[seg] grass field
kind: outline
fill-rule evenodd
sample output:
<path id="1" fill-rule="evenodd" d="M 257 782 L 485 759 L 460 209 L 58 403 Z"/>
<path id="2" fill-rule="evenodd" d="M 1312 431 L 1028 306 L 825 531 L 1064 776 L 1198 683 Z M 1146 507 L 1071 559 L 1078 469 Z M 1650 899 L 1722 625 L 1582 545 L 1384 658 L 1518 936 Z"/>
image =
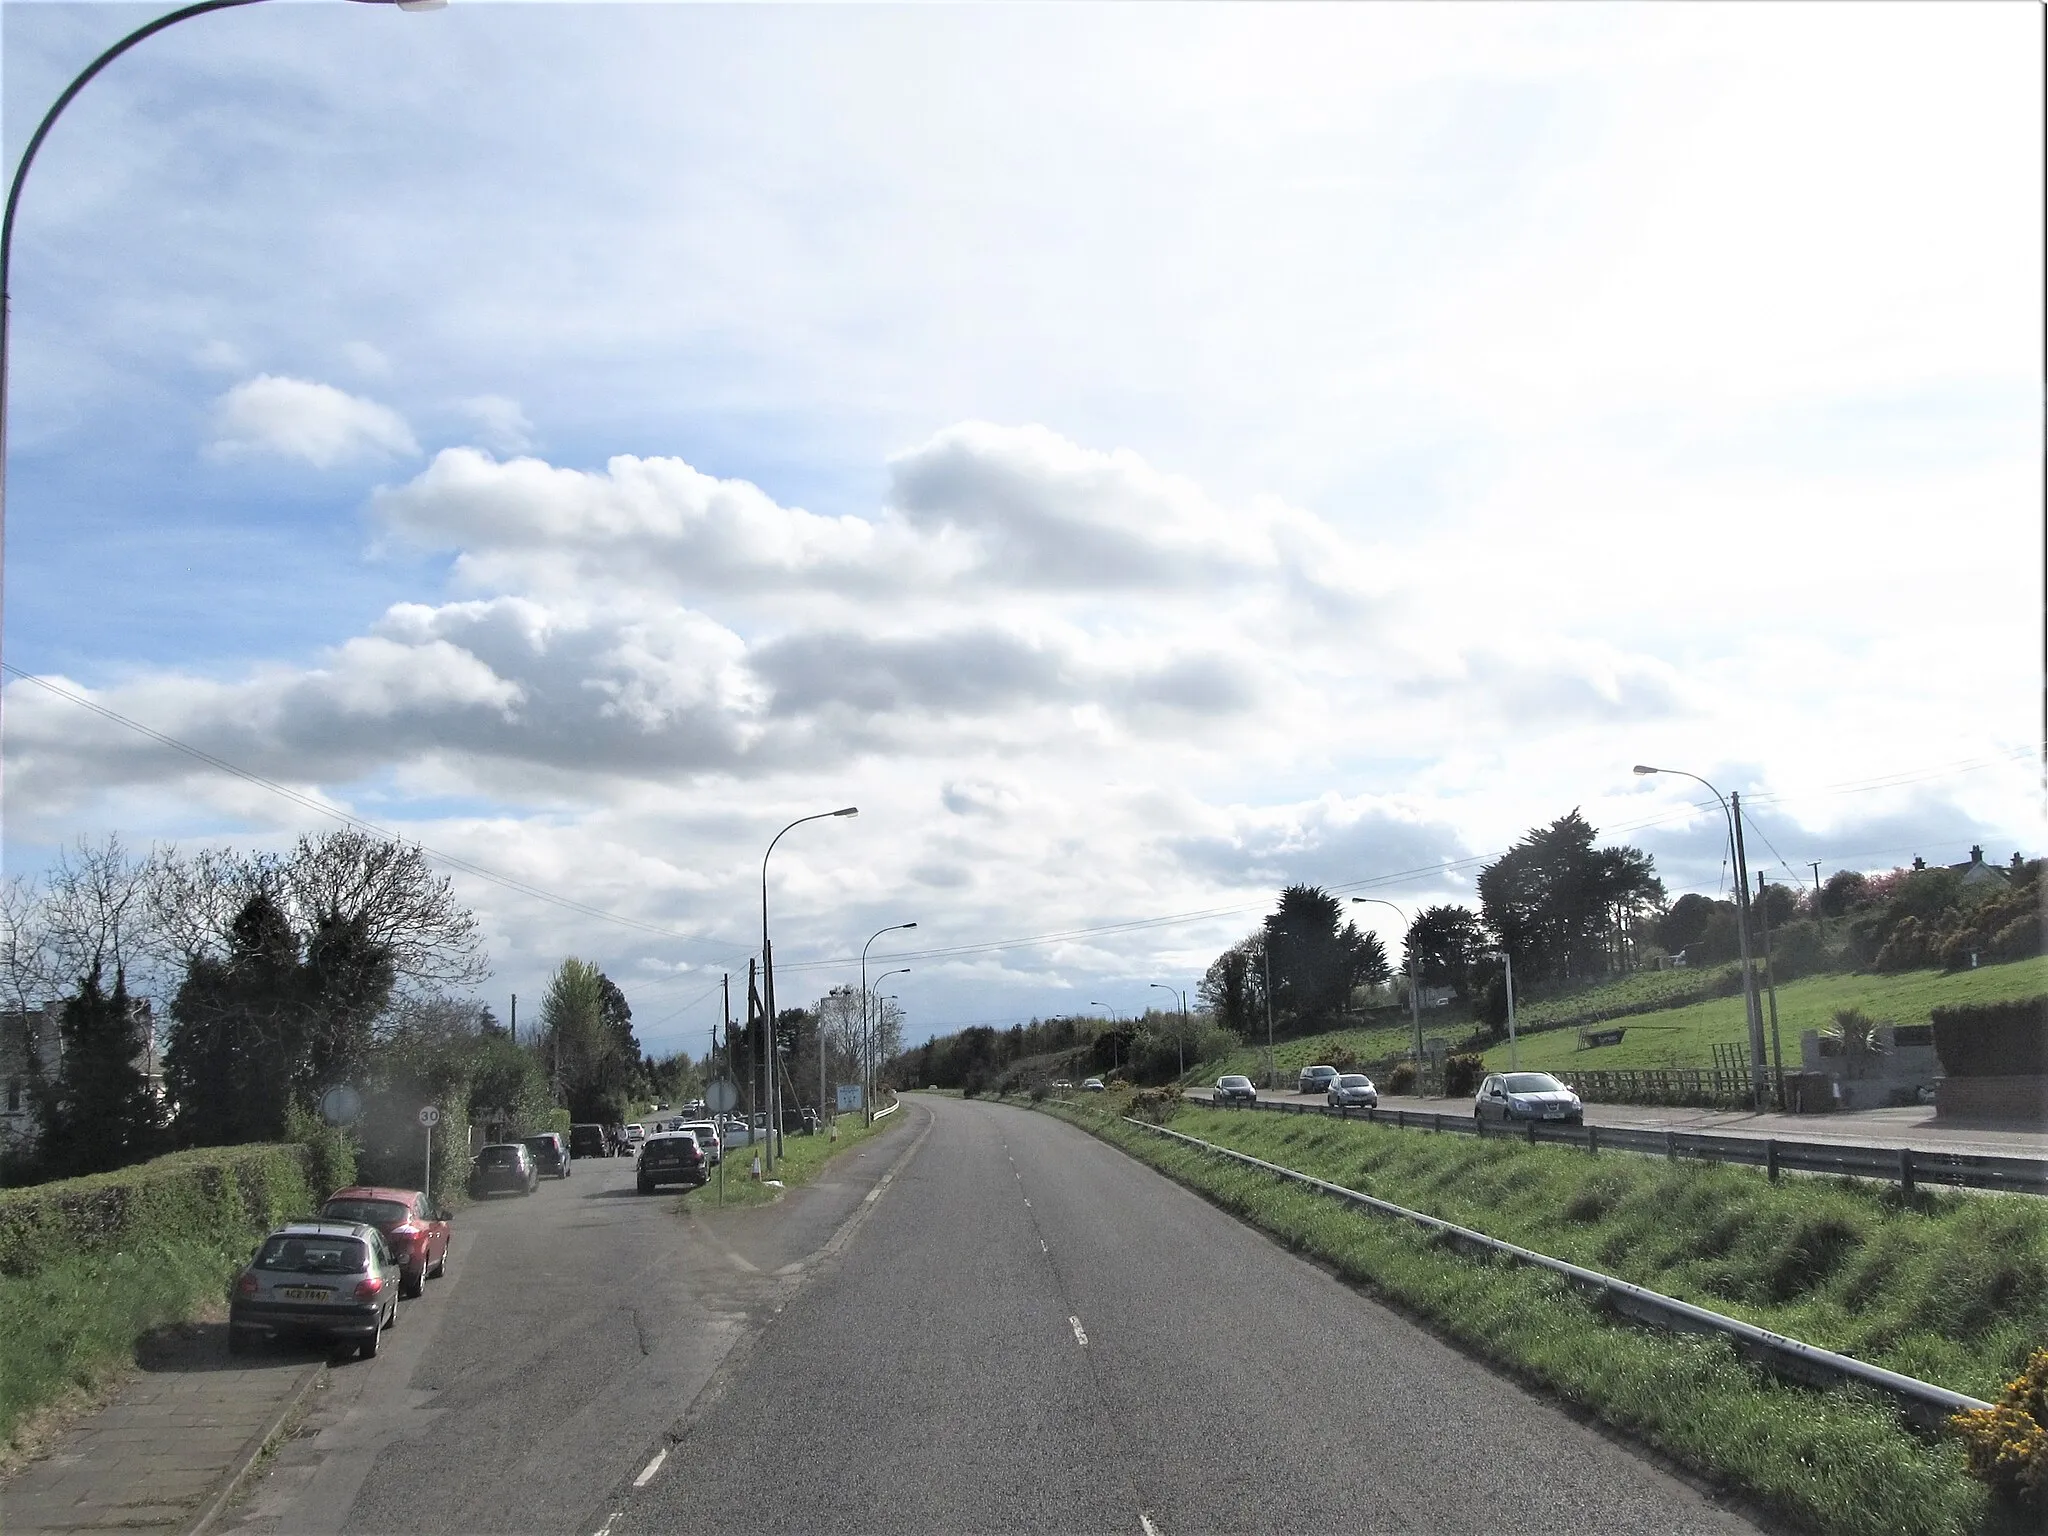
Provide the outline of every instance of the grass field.
<path id="1" fill-rule="evenodd" d="M 841 1115 L 838 1121 L 839 1135 L 787 1136 L 783 1139 L 783 1156 L 771 1175 L 789 1189 L 811 1182 L 830 1159 L 890 1130 L 900 1122 L 900 1110 L 867 1127 L 859 1115 Z M 683 1193 L 682 1202 L 686 1208 L 700 1211 L 771 1204 L 779 1193 L 773 1186 L 752 1180 L 749 1169 L 755 1152 L 753 1147 L 733 1147 L 726 1152 L 722 1198 L 717 1169 L 708 1185 Z"/>
<path id="2" fill-rule="evenodd" d="M 1675 1007 L 1660 1006 L 1662 1000 L 1700 983 L 1700 974 L 1666 973 L 1629 977 L 1518 1010 L 1518 1022 L 1537 1023 L 1635 1004 L 1644 1010 L 1639 1017 L 1608 1018 L 1600 1028 L 1624 1027 L 1625 1039 L 1617 1045 L 1580 1050 L 1576 1028 L 1554 1029 L 1523 1035 L 1518 1043 L 1519 1064 L 1525 1068 L 1561 1070 L 1712 1066 L 1714 1043 L 1747 1041 L 1743 1002 L 1739 994 Z M 1959 1003 L 1990 1002 L 2048 993 L 2048 956 L 1951 973 L 1933 970 L 1889 974 L 1839 973 L 1806 977 L 1777 987 L 1779 1026 L 1788 1070 L 1796 1068 L 1801 1030 L 1828 1028 L 1837 1009 L 1858 1008 L 1884 1024 L 1926 1023 L 1933 1007 Z M 1288 1087 L 1300 1068 L 1348 1054 L 1362 1062 L 1412 1050 L 1412 1026 L 1331 1031 L 1276 1043 L 1273 1058 Z M 1257 1042 L 1190 1069 L 1185 1081 L 1202 1084 L 1231 1071 L 1258 1077 L 1264 1062 L 1263 1046 Z M 1432 1019 L 1424 1014 L 1424 1034 L 1457 1042 L 1475 1027 L 1462 1015 Z M 1484 1054 L 1490 1068 L 1505 1069 L 1510 1054 L 1505 1040 Z"/>
<path id="3" fill-rule="evenodd" d="M 1777 987 L 1779 1026 L 1788 1071 L 1797 1067 L 1801 1031 L 1828 1028 L 1837 1010 L 1857 1008 L 1884 1024 L 1922 1024 L 1936 1006 L 2003 1001 L 2048 992 L 2048 956 L 1954 972 L 1927 970 L 1891 974 L 1841 973 L 1811 976 Z M 1738 995 L 1645 1014 L 1639 1022 L 1618 1018 L 1600 1026 L 1627 1029 L 1619 1045 L 1580 1050 L 1577 1030 L 1565 1029 L 1530 1035 L 1518 1043 L 1519 1064 L 1525 1068 L 1582 1070 L 1712 1065 L 1714 1043 L 1747 1041 L 1743 999 Z M 1490 1069 L 1507 1067 L 1510 1050 L 1504 1041 L 1484 1054 Z"/>
<path id="4" fill-rule="evenodd" d="M 1770 1182 L 1752 1170 L 1589 1157 L 1566 1149 L 1424 1136 L 1366 1125 L 1181 1109 L 1174 1128 L 1474 1226 L 1810 1340 L 1989 1397 L 2014 1359 L 2048 1336 L 2048 1206 L 2022 1198 L 1943 1194 L 1912 1198 L 1835 1179 Z M 1908 1432 L 1889 1405 L 1857 1390 L 1816 1391 L 1779 1382 L 1743 1365 L 1725 1342 L 1641 1329 L 1601 1313 L 1554 1276 L 1462 1255 L 1423 1234 L 1118 1123 L 1118 1098 L 1056 1109 L 1497 1362 L 1808 1529 L 1848 1536 L 2024 1530 L 1967 1475 L 1959 1445 Z"/>

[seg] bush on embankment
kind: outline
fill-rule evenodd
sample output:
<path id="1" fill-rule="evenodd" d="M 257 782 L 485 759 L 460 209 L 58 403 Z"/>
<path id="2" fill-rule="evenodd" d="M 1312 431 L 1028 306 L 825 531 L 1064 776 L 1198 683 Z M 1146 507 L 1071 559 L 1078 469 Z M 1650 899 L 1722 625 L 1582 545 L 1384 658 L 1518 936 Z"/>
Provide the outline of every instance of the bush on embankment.
<path id="1" fill-rule="evenodd" d="M 74 1389 L 89 1389 L 132 1359 L 137 1338 L 221 1298 L 230 1275 L 271 1225 L 314 1210 L 309 1150 L 296 1144 L 192 1149 L 114 1172 L 0 1191 L 0 1445 L 10 1446 L 25 1417 Z"/>
<path id="2" fill-rule="evenodd" d="M 1845 1180 L 1790 1177 L 1776 1184 L 1754 1170 L 1409 1131 L 1354 1122 L 1181 1108 L 1174 1128 L 1985 1399 L 2048 1338 L 2048 1201 L 1923 1190 L 1904 1200 L 1894 1188 Z M 1912 1433 L 1890 1403 L 1855 1390 L 1819 1391 L 1780 1382 L 1746 1367 L 1726 1343 L 1645 1330 L 1612 1318 L 1544 1272 L 1477 1260 L 1412 1229 L 1120 1123 L 1112 1103 L 1067 1101 L 1057 1109 L 1522 1376 L 1811 1529 L 1857 1536 L 1992 1530 L 2001 1518 L 1996 1502 L 1970 1475 L 1961 1444 Z"/>

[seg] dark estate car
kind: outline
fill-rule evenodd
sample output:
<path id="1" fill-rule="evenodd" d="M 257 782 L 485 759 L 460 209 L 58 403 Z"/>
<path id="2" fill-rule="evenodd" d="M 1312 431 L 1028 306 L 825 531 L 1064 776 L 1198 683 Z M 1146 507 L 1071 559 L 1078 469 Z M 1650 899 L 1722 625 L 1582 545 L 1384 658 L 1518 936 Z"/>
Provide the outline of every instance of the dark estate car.
<path id="1" fill-rule="evenodd" d="M 358 1186 L 337 1190 L 320 1208 L 321 1220 L 364 1223 L 378 1228 L 401 1270 L 401 1294 L 410 1298 L 421 1295 L 426 1278 L 445 1275 L 448 1248 L 451 1237 L 450 1214 L 445 1208 L 430 1211 L 425 1192 L 382 1187 Z"/>
<path id="2" fill-rule="evenodd" d="M 360 1222 L 306 1221 L 289 1223 L 272 1231 L 230 1289 L 229 1352 L 242 1353 L 253 1339 L 297 1336 L 353 1343 L 365 1359 L 377 1354 L 382 1330 L 396 1323 L 401 1271 L 377 1227 Z"/>
<path id="3" fill-rule="evenodd" d="M 1540 1120 L 1583 1125 L 1584 1105 L 1577 1094 L 1549 1073 L 1513 1072 L 1489 1076 L 1483 1081 L 1475 1099 L 1474 1120 L 1495 1119 L 1503 1122 Z"/>
<path id="4" fill-rule="evenodd" d="M 571 1176 L 571 1150 L 559 1133 L 549 1132 L 521 1138 L 535 1161 L 537 1173 L 563 1178 Z"/>
<path id="5" fill-rule="evenodd" d="M 695 1136 L 687 1132 L 657 1134 L 647 1139 L 640 1151 L 637 1167 L 637 1189 L 642 1194 L 650 1194 L 661 1184 L 685 1184 L 693 1187 L 703 1185 L 708 1179 L 708 1161 Z"/>
<path id="6" fill-rule="evenodd" d="M 570 1155 L 575 1158 L 612 1156 L 611 1139 L 603 1125 L 594 1123 L 572 1124 L 569 1143 Z"/>
<path id="7" fill-rule="evenodd" d="M 1297 1091 L 1302 1094 L 1325 1093 L 1339 1074 L 1336 1068 L 1326 1065 L 1313 1065 L 1302 1069 L 1299 1075 Z"/>
<path id="8" fill-rule="evenodd" d="M 1212 1101 L 1219 1106 L 1234 1103 L 1254 1104 L 1258 1102 L 1257 1090 L 1248 1078 L 1242 1075 L 1226 1075 L 1217 1080 Z"/>
<path id="9" fill-rule="evenodd" d="M 530 1196 L 537 1186 L 538 1176 L 533 1157 L 523 1143 L 486 1144 L 475 1156 L 469 1180 L 469 1192 L 473 1199 L 492 1193 L 509 1192 Z"/>

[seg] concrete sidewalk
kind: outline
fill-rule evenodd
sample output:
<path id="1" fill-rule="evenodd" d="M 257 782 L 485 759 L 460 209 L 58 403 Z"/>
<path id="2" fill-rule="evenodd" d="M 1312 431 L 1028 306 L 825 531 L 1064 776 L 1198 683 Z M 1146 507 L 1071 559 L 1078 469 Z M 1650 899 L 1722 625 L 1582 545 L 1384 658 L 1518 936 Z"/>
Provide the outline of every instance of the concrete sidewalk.
<path id="1" fill-rule="evenodd" d="M 0 1529 L 12 1536 L 41 1532 L 185 1532 L 213 1516 L 260 1450 L 327 1368 L 327 1352 L 282 1348 L 229 1357 L 224 1323 L 201 1323 L 159 1330 L 138 1347 L 139 1372 L 103 1409 L 65 1431 L 48 1455 L 29 1464 L 0 1487 Z"/>

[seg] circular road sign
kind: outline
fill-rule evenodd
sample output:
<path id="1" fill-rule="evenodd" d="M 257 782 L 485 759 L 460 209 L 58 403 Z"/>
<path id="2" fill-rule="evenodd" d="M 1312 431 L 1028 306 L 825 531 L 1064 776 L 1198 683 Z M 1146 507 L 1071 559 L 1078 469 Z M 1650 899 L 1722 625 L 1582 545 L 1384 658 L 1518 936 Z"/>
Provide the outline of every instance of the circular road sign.
<path id="1" fill-rule="evenodd" d="M 418 1114 L 418 1123 L 425 1127 L 432 1127 L 437 1124 L 440 1118 L 440 1110 L 435 1106 L 429 1105 L 421 1108 Z"/>
<path id="2" fill-rule="evenodd" d="M 320 1109 L 323 1117 L 330 1125 L 339 1126 L 353 1123 L 361 1114 L 362 1102 L 359 1093 L 351 1087 L 341 1085 L 329 1089 L 320 1100 Z"/>
<path id="3" fill-rule="evenodd" d="M 728 1080 L 717 1080 L 708 1085 L 706 1092 L 706 1103 L 713 1113 L 724 1113 L 733 1109 L 737 1103 L 738 1095 L 735 1085 Z"/>

